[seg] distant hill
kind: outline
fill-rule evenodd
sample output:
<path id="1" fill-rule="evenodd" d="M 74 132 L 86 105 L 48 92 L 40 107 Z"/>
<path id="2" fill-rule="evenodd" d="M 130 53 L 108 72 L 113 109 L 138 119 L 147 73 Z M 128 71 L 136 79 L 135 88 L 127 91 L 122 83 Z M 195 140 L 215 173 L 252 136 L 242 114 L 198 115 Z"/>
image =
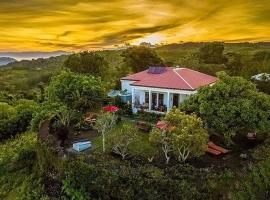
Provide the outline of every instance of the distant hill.
<path id="1" fill-rule="evenodd" d="M 7 65 L 7 64 L 16 62 L 17 60 L 13 58 L 9 57 L 0 57 L 0 66 Z"/>
<path id="2" fill-rule="evenodd" d="M 38 70 L 50 67 L 57 68 L 61 68 L 65 60 L 68 56 L 66 55 L 60 55 L 62 56 L 58 56 L 47 58 L 41 58 L 29 60 L 25 60 L 17 61 L 10 63 L 7 64 L 1 67 L 5 70 L 11 69 L 18 70 L 16 69 L 24 70 L 22 69 L 31 70 Z"/>
<path id="3" fill-rule="evenodd" d="M 29 51 L 25 52 L 0 52 L 0 57 L 11 57 L 16 59 L 17 60 L 29 60 L 41 58 L 46 58 L 58 56 L 63 55 L 69 54 L 69 52 L 61 51 L 44 52 L 38 51 Z"/>

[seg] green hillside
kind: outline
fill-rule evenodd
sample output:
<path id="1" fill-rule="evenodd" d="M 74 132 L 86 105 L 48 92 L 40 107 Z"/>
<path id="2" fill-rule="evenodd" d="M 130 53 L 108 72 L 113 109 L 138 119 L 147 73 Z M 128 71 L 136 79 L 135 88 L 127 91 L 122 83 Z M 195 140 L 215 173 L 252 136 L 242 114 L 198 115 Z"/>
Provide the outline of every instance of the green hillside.
<path id="1" fill-rule="evenodd" d="M 12 63 L 2 67 L 0 71 L 0 90 L 6 90 L 12 93 L 23 93 L 27 90 L 33 91 L 34 93 L 39 83 L 47 83 L 51 76 L 59 71 L 63 66 L 63 64 L 67 57 L 67 55 L 62 55 L 64 56 L 53 57 L 46 59 L 40 59 L 28 61 L 23 61 Z M 171 44 L 158 47 L 154 49 L 158 54 L 169 66 L 183 66 L 193 68 L 200 71 L 213 75 L 218 71 L 226 70 L 225 64 L 204 64 L 197 58 L 198 50 L 206 43 L 183 43 L 181 44 Z M 257 72 L 253 66 L 251 59 L 256 52 L 265 51 L 270 52 L 270 43 L 225 43 L 224 46 L 225 47 L 224 54 L 231 52 L 239 54 L 241 57 L 241 61 L 244 66 L 244 71 L 241 75 L 248 78 Z M 123 66 L 123 61 L 121 55 L 122 50 L 105 50 L 97 52 L 104 57 L 108 64 L 111 74 L 112 81 L 115 81 L 119 79 L 119 71 Z M 265 63 L 266 66 L 270 66 L 270 63 Z"/>

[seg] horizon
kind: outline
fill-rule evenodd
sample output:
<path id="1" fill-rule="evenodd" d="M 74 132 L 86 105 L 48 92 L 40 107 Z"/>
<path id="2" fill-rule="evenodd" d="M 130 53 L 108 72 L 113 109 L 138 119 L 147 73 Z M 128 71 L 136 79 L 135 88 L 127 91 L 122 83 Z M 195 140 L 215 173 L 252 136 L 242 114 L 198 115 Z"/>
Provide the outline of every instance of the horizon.
<path id="1" fill-rule="evenodd" d="M 0 58 L 13 58 L 17 60 L 17 61 L 38 59 L 40 58 L 44 58 L 44 59 L 57 56 L 66 55 L 74 53 L 77 53 L 81 51 L 96 51 L 117 50 L 124 49 L 129 47 L 131 46 L 127 46 L 123 45 L 124 46 L 114 46 L 111 48 L 104 48 L 89 50 L 87 49 L 75 51 L 56 50 L 48 51 L 34 51 L 36 50 L 28 51 L 1 51 L 0 49 Z M 175 45 L 182 45 L 194 43 L 199 43 L 204 44 L 202 43 L 220 42 L 224 44 L 258 44 L 269 43 L 270 45 L 270 42 L 266 41 L 254 42 L 244 41 L 240 42 L 236 42 L 216 41 L 208 41 L 206 42 L 201 41 L 197 42 L 181 42 L 177 43 L 161 44 L 155 44 L 148 43 L 148 45 L 151 45 L 151 48 L 155 48 L 165 46 L 177 44 Z M 139 44 L 137 45 L 130 45 L 133 46 L 139 46 L 143 44 Z"/>
<path id="2" fill-rule="evenodd" d="M 23 51 L 58 51 L 59 49 L 70 52 L 74 51 L 93 50 L 100 50 L 128 44 L 137 45 L 143 42 L 147 42 L 153 44 L 168 44 L 181 42 L 207 42 L 211 41 L 234 42 L 270 42 L 270 32 L 269 28 L 270 22 L 270 2 L 266 0 L 260 0 L 255 3 L 251 0 L 237 0 L 233 2 L 208 0 L 203 1 L 197 0 L 166 1 L 162 0 L 155 1 L 151 0 L 142 0 L 134 2 L 129 0 L 116 0 L 112 2 L 107 0 L 96 1 L 77 0 L 70 2 L 62 0 L 50 0 L 44 1 L 34 0 L 25 2 L 18 0 L 14 0 L 0 3 L 0 25 L 5 28 L 0 30 L 0 51 L 10 52 Z"/>

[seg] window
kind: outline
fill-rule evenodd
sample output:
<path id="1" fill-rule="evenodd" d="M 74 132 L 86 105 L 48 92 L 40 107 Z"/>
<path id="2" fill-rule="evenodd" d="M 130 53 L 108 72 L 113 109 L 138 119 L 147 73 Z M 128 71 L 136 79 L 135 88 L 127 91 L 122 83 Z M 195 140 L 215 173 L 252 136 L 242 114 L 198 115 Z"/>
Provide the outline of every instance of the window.
<path id="1" fill-rule="evenodd" d="M 164 94 L 160 94 L 159 92 L 158 97 L 158 106 L 163 106 L 164 104 Z"/>
<path id="2" fill-rule="evenodd" d="M 157 93 L 152 93 L 152 107 L 156 107 L 157 105 Z"/>
<path id="3" fill-rule="evenodd" d="M 148 104 L 149 104 L 149 92 L 145 92 L 145 103 Z"/>

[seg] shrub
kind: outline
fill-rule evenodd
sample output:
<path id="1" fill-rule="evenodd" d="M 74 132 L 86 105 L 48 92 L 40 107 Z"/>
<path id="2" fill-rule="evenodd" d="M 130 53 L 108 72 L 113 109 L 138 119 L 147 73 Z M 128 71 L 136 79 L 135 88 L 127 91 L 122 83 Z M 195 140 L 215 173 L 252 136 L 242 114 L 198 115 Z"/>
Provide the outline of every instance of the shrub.
<path id="1" fill-rule="evenodd" d="M 6 103 L 1 103 L 0 101 L 0 140 L 8 138 L 15 135 L 15 134 L 25 132 L 29 126 L 33 116 L 35 113 L 37 109 L 37 105 L 38 104 L 33 101 L 27 100 L 19 100 L 12 105 L 10 105 Z"/>
<path id="2" fill-rule="evenodd" d="M 97 160 L 95 164 L 88 164 L 83 161 L 73 161 L 67 162 L 68 166 L 65 170 L 65 177 L 63 183 L 63 190 L 66 196 L 72 199 L 140 199 L 144 200 L 165 199 L 205 199 L 200 197 L 203 190 L 198 190 L 205 187 L 197 187 L 194 180 L 201 179 L 205 181 L 206 176 L 202 173 L 199 173 L 190 180 L 189 179 L 191 175 L 183 168 L 172 171 L 163 170 L 153 166 L 140 166 L 134 167 L 122 161 L 121 164 L 107 160 L 100 163 Z M 175 177 L 169 175 L 174 173 Z"/>
<path id="3" fill-rule="evenodd" d="M 142 121 L 150 122 L 152 123 L 156 123 L 159 119 L 163 117 L 164 115 L 161 114 L 151 113 L 143 111 L 138 111 L 136 115 L 134 117 Z"/>
<path id="4" fill-rule="evenodd" d="M 126 159 L 125 158 L 128 154 L 130 144 L 131 144 L 136 140 L 137 136 L 137 131 L 136 127 L 132 126 L 133 125 L 124 124 L 122 128 L 119 132 L 115 132 L 113 135 L 112 133 L 110 138 L 109 138 L 112 144 L 112 151 L 122 157 L 122 159 Z"/>

